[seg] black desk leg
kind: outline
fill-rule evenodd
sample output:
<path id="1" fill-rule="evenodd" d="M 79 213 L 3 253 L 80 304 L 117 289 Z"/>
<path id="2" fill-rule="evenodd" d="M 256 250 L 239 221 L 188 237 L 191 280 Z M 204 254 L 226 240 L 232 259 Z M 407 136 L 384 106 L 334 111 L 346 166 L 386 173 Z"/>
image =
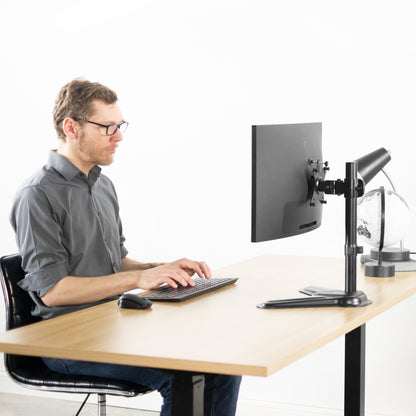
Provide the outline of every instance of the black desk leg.
<path id="1" fill-rule="evenodd" d="M 197 375 L 190 373 L 176 373 L 172 387 L 172 416 L 203 416 L 204 412 L 204 375 Z"/>
<path id="2" fill-rule="evenodd" d="M 363 325 L 350 332 L 345 335 L 345 375 L 344 398 L 344 416 L 364 416 L 365 382 L 365 323 Z"/>

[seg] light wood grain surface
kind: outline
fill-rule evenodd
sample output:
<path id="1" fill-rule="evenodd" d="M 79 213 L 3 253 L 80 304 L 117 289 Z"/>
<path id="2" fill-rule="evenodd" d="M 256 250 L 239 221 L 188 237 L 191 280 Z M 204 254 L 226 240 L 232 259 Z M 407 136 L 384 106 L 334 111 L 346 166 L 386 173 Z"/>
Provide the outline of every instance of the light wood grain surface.
<path id="1" fill-rule="evenodd" d="M 256 308 L 257 304 L 270 299 L 301 297 L 297 290 L 309 285 L 317 285 L 335 289 L 344 289 L 344 259 L 267 255 L 254 258 L 216 271 L 214 277 L 239 276 L 237 284 L 179 304 L 155 303 L 150 310 L 140 311 L 119 309 L 114 301 L 92 308 L 0 334 L 0 351 L 12 353 L 146 366 L 164 368 L 229 374 L 267 376 L 350 331 L 408 297 L 416 293 L 416 272 L 396 273 L 396 278 L 384 279 L 363 277 L 361 267 L 359 267 L 358 289 L 364 290 L 373 303 L 363 308 L 334 308 L 263 310 Z"/>

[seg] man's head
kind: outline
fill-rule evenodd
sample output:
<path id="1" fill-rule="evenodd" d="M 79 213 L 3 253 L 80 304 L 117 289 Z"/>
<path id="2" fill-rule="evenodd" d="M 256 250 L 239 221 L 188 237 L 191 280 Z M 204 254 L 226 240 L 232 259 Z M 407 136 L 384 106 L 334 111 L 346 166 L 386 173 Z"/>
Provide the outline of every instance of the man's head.
<path id="1" fill-rule="evenodd" d="M 56 99 L 53 111 L 54 124 L 59 138 L 66 141 L 66 136 L 63 129 L 63 121 L 67 118 L 71 118 L 77 121 L 82 121 L 87 120 L 93 115 L 94 109 L 94 101 L 99 100 L 107 104 L 112 104 L 116 103 L 118 99 L 115 92 L 99 83 L 94 83 L 86 80 L 76 79 L 63 86 Z"/>
<path id="2" fill-rule="evenodd" d="M 58 153 L 65 157 L 86 174 L 95 164 L 105 166 L 111 164 L 119 142 L 123 139 L 122 135 L 128 124 L 123 118 L 118 105 L 116 93 L 99 83 L 94 83 L 84 80 L 74 80 L 63 87 L 57 97 L 54 109 L 54 123 L 60 139 Z"/>

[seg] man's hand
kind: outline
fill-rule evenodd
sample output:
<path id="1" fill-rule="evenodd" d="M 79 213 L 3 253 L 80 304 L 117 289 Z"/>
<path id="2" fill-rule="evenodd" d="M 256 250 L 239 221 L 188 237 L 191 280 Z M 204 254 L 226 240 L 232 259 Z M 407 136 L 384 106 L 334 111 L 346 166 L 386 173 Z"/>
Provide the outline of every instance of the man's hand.
<path id="1" fill-rule="evenodd" d="M 198 262 L 183 258 L 172 263 L 170 263 L 180 268 L 186 272 L 189 276 L 193 276 L 196 272 L 200 278 L 211 278 L 211 270 L 205 262 Z"/>
<path id="2" fill-rule="evenodd" d="M 146 290 L 155 288 L 166 282 L 170 287 L 177 288 L 178 284 L 182 286 L 195 286 L 192 277 L 196 272 L 200 278 L 211 278 L 211 271 L 207 264 L 203 262 L 197 262 L 184 258 L 177 261 L 141 271 L 140 274 L 138 287 Z"/>

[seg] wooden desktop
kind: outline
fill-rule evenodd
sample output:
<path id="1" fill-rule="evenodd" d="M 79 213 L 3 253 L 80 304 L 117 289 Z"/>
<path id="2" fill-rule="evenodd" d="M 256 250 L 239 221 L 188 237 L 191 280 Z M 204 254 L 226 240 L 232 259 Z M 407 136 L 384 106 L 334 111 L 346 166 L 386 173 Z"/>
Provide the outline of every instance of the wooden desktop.
<path id="1" fill-rule="evenodd" d="M 299 289 L 312 284 L 340 290 L 344 285 L 344 259 L 272 255 L 265 255 L 219 269 L 214 273 L 215 277 L 234 276 L 240 278 L 236 284 L 179 304 L 155 302 L 150 310 L 120 310 L 115 301 L 0 334 L 0 350 L 8 353 L 66 358 L 190 371 L 241 375 L 268 376 L 346 333 L 345 416 L 364 416 L 364 391 L 365 323 L 394 305 L 416 293 L 416 272 L 403 272 L 390 279 L 364 278 L 362 269 L 358 268 L 357 288 L 365 292 L 372 301 L 370 306 L 355 308 L 322 308 L 266 310 L 257 308 L 256 304 L 272 299 L 300 297 Z"/>

